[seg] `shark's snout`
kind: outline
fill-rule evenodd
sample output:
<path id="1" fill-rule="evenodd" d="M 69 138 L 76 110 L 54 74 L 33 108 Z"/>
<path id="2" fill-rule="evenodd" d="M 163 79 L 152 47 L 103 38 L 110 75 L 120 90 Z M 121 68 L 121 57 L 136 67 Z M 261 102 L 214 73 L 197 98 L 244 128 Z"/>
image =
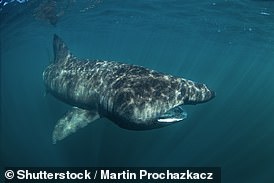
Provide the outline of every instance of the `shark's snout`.
<path id="1" fill-rule="evenodd" d="M 198 83 L 193 83 L 191 80 L 188 84 L 188 91 L 187 89 L 188 94 L 186 99 L 185 100 L 185 104 L 193 104 L 204 103 L 216 97 L 216 92 L 210 89 L 204 84 Z"/>
<path id="2" fill-rule="evenodd" d="M 211 90 L 211 99 L 215 98 L 216 96 L 216 92 Z"/>

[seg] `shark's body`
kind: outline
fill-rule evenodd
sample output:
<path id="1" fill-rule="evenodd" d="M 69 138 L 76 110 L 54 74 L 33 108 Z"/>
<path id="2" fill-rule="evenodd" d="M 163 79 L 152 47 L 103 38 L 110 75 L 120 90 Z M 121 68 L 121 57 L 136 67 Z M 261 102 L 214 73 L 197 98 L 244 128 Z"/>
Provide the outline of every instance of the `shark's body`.
<path id="1" fill-rule="evenodd" d="M 64 43 L 58 36 L 54 35 L 54 63 L 47 67 L 43 73 L 43 77 L 47 90 L 57 98 L 75 107 L 62 118 L 58 122 L 53 133 L 53 141 L 61 140 L 76 130 L 101 117 L 106 117 L 118 125 L 123 128 L 134 130 L 144 130 L 157 128 L 181 121 L 187 117 L 181 106 L 184 104 L 193 104 L 202 103 L 211 100 L 216 94 L 208 89 L 206 85 L 193 82 L 189 80 L 165 74 L 139 66 L 110 61 L 90 60 L 79 59 L 71 55 L 67 47 Z"/>

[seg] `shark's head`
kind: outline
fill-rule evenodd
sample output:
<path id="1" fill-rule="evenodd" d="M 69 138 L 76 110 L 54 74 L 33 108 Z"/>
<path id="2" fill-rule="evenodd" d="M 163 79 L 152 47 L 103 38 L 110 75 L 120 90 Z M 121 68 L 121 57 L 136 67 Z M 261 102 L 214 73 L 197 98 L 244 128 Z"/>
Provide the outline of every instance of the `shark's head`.
<path id="1" fill-rule="evenodd" d="M 184 80 L 183 78 L 183 82 L 184 81 L 182 85 L 181 92 L 185 97 L 183 97 L 180 105 L 173 107 L 162 114 L 157 118 L 157 122 L 166 124 L 170 123 L 179 122 L 187 118 L 187 112 L 183 109 L 183 105 L 195 105 L 200 103 L 204 103 L 214 98 L 216 94 L 215 93 L 215 92 L 211 90 L 204 84 L 194 82 L 189 80 Z"/>
<path id="2" fill-rule="evenodd" d="M 182 87 L 181 91 L 185 96 L 182 100 L 182 104 L 177 106 L 173 107 L 166 112 L 160 115 L 157 119 L 157 123 L 161 123 L 166 124 L 170 123 L 179 122 L 187 118 L 187 113 L 183 108 L 183 104 L 187 104 L 194 105 L 201 103 L 207 102 L 215 97 L 215 92 L 209 89 L 208 88 L 205 84 L 198 83 L 192 82 L 194 81 L 187 80 L 183 86 Z"/>

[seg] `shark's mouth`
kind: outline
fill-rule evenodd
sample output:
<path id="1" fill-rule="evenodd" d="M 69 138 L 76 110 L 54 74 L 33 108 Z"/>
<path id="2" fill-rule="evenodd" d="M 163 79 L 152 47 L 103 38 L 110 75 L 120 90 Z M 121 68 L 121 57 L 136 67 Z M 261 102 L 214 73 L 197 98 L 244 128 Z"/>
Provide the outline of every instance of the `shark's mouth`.
<path id="1" fill-rule="evenodd" d="M 180 106 L 177 106 L 171 109 L 165 113 L 160 116 L 157 120 L 158 122 L 163 123 L 168 123 L 179 122 L 187 118 L 187 113 L 182 107 L 182 105 L 178 105 Z"/>

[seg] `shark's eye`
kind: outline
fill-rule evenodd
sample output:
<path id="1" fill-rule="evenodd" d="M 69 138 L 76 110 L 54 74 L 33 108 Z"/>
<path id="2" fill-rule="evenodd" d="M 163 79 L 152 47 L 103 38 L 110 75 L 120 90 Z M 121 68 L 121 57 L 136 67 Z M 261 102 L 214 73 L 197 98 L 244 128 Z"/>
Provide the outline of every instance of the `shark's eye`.
<path id="1" fill-rule="evenodd" d="M 178 106 L 177 106 L 171 109 L 165 113 L 160 116 L 157 120 L 158 122 L 165 123 L 169 123 L 178 122 L 183 120 L 187 118 L 187 112 L 183 110 L 182 105 Z"/>

